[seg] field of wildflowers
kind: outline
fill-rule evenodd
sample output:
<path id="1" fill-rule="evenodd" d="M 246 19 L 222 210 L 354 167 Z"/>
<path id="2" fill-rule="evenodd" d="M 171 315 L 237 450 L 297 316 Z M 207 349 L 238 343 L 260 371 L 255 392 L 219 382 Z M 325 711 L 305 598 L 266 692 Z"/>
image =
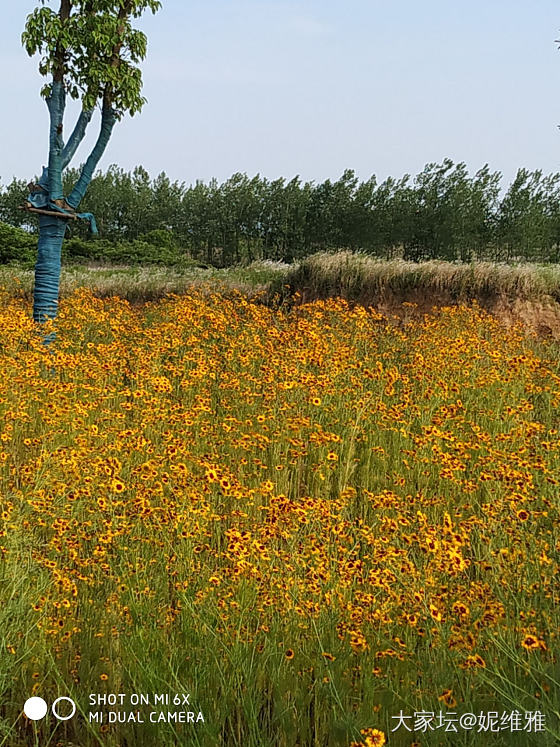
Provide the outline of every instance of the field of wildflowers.
<path id="1" fill-rule="evenodd" d="M 520 329 L 505 330 L 477 307 L 450 307 L 397 328 L 372 310 L 331 299 L 275 310 L 241 296 L 193 293 L 135 307 L 117 297 L 100 299 L 83 290 L 63 300 L 52 346 L 45 347 L 31 319 L 28 302 L 7 295 L 0 300 L 0 745 L 123 746 L 184 745 L 253 747 L 423 745 L 555 745 L 560 741 L 559 602 L 560 365 L 557 346 L 524 335 Z M 151 722 L 146 709 L 128 707 L 128 723 L 93 720 L 90 694 L 186 694 L 197 723 Z M 73 719 L 30 721 L 21 712 L 31 694 L 52 702 L 59 697 L 72 697 L 78 709 Z M 438 728 L 437 718 L 496 712 L 495 728 Z M 528 729 L 525 713 L 543 713 L 542 728 Z M 412 714 L 435 713 L 428 727 Z M 511 713 L 521 714 L 514 730 Z"/>

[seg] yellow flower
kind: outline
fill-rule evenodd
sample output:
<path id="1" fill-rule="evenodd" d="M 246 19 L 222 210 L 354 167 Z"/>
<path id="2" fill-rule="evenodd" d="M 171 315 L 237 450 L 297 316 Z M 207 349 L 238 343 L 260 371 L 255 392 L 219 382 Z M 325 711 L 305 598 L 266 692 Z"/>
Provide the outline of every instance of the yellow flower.
<path id="1" fill-rule="evenodd" d="M 443 617 L 441 612 L 435 605 L 431 604 L 429 605 L 430 613 L 431 617 L 436 621 L 438 622 L 442 621 Z"/>
<path id="2" fill-rule="evenodd" d="M 446 689 L 438 698 L 439 701 L 443 702 L 446 706 L 450 708 L 454 708 L 457 704 L 457 703 L 453 695 L 453 691 L 450 689 Z"/>
<path id="3" fill-rule="evenodd" d="M 531 634 L 527 634 L 521 643 L 521 646 L 527 650 L 532 650 L 539 649 L 546 650 L 546 645 L 544 641 Z"/>
<path id="4" fill-rule="evenodd" d="M 473 654 L 475 655 L 470 655 L 466 657 L 465 664 L 465 668 L 473 668 L 477 667 L 484 668 L 486 667 L 486 663 L 484 659 L 478 654 Z"/>
<path id="5" fill-rule="evenodd" d="M 386 738 L 385 733 L 377 729 L 364 729 L 360 732 L 364 737 L 364 743 L 365 747 L 382 747 L 386 742 Z"/>

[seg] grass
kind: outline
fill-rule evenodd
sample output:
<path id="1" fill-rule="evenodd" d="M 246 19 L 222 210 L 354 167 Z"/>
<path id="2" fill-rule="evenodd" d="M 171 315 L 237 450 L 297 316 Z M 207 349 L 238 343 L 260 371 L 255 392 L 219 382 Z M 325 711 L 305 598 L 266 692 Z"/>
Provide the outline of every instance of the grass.
<path id="1" fill-rule="evenodd" d="M 46 349 L 30 318 L 30 302 L 7 292 L 0 307 L 0 624 L 0 745 L 160 746 L 301 747 L 421 743 L 423 747 L 489 744 L 552 747 L 560 740 L 558 673 L 560 515 L 558 506 L 560 373 L 558 347 L 503 328 L 479 307 L 457 306 L 395 328 L 374 311 L 333 299 L 273 309 L 237 294 L 191 290 L 186 295 L 135 306 L 118 297 L 98 298 L 84 289 L 63 299 L 52 346 Z M 516 710 L 545 713 L 543 731 L 393 731 L 396 715 L 497 712 L 501 719 Z M 60 695 L 74 698 L 79 713 L 68 721 L 27 721 L 21 705 L 33 693 L 51 703 Z M 189 712 L 204 714 L 199 724 L 150 723 L 149 714 L 185 709 L 155 706 L 154 694 L 189 694 Z M 124 693 L 124 708 L 90 705 L 90 694 Z M 109 723 L 109 712 L 140 713 L 145 722 Z M 151 704 L 133 708 L 131 694 L 147 694 Z M 88 718 L 96 710 L 105 714 L 101 724 Z"/>
<path id="2" fill-rule="evenodd" d="M 560 266 L 523 263 L 514 265 L 502 263 L 478 262 L 469 264 L 432 261 L 418 263 L 399 260 L 379 260 L 368 255 L 347 251 L 318 253 L 292 265 L 268 261 L 260 261 L 224 269 L 204 268 L 191 263 L 183 267 L 76 265 L 63 266 L 61 278 L 61 296 L 67 296 L 83 286 L 89 288 L 100 297 L 116 295 L 133 302 L 156 300 L 170 293 L 181 294 L 194 287 L 201 287 L 238 290 L 247 294 L 264 293 L 271 296 L 277 293 L 285 295 L 287 285 L 292 294 L 299 293 L 308 301 L 316 298 L 339 297 L 366 305 L 376 305 L 388 299 L 399 301 L 422 298 L 453 302 L 476 299 L 480 302 L 501 297 L 513 299 L 560 300 Z M 32 296 L 33 270 L 12 265 L 0 268 L 0 283 L 13 293 L 28 298 Z"/>
<path id="3" fill-rule="evenodd" d="M 411 300 L 411 296 L 453 302 L 475 299 L 479 301 L 501 297 L 541 300 L 546 299 L 560 300 L 560 266 L 523 263 L 513 265 L 502 263 L 479 262 L 471 263 L 454 263 L 442 261 L 430 261 L 419 263 L 396 260 L 379 260 L 364 254 L 346 252 L 320 253 L 307 258 L 291 270 L 286 279 L 293 291 L 298 291 L 310 299 L 337 296 L 366 305 L 375 305 L 389 297 Z"/>
<path id="4" fill-rule="evenodd" d="M 276 262 L 255 262 L 247 266 L 224 269 L 206 268 L 189 265 L 183 267 L 137 266 L 71 265 L 63 266 L 60 285 L 61 296 L 66 297 L 82 287 L 90 288 L 98 297 L 118 296 L 133 303 L 157 300 L 169 294 L 183 294 L 194 287 L 204 287 L 208 289 L 235 290 L 250 294 L 257 294 L 266 291 L 272 284 L 281 283 L 287 271 L 287 266 Z M 4 286 L 10 294 L 29 300 L 32 296 L 34 270 L 13 266 L 0 267 L 0 286 Z"/>

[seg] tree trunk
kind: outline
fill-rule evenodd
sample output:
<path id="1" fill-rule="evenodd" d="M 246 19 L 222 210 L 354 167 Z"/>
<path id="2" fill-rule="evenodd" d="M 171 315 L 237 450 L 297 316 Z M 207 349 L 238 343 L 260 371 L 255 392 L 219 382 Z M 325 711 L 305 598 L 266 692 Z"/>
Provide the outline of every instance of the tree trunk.
<path id="1" fill-rule="evenodd" d="M 39 225 L 38 254 L 35 269 L 35 280 L 33 318 L 37 323 L 56 318 L 58 303 L 60 274 L 61 268 L 61 253 L 63 241 L 68 221 L 48 216 L 39 216 Z"/>
<path id="2" fill-rule="evenodd" d="M 67 219 L 41 215 L 39 219 L 39 231 L 38 254 L 35 271 L 34 306 L 33 316 L 35 321 L 40 322 L 55 318 L 57 313 L 61 263 L 61 251 L 67 225 Z M 63 199 L 62 186 L 62 167 L 66 165 L 83 137 L 91 117 L 91 112 L 82 112 L 67 147 L 63 147 L 60 127 L 64 100 L 60 87 L 55 83 L 52 90 L 58 95 L 49 98 L 49 108 L 51 115 L 51 142 L 49 155 L 48 184 L 46 209 L 56 209 L 57 205 L 53 205 L 54 199 Z M 111 109 L 105 108 L 102 113 L 101 129 L 96 143 L 82 170 L 79 178 L 65 204 L 76 210 L 83 198 L 98 163 L 109 141 L 117 117 Z M 84 212 L 78 217 L 89 218 L 94 231 L 96 231 L 93 216 Z"/>

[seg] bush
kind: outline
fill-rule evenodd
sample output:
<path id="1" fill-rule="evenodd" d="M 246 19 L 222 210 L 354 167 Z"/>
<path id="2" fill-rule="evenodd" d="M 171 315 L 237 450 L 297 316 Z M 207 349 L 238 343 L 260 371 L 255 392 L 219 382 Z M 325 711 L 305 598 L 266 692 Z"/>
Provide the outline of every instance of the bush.
<path id="1" fill-rule="evenodd" d="M 155 244 L 140 239 L 115 243 L 104 239 L 87 240 L 77 237 L 65 241 L 62 248 L 63 259 L 77 261 L 97 261 L 115 264 L 125 264 L 129 265 L 142 264 L 174 265 L 179 263 L 182 258 L 180 251 L 174 246 L 167 246 Z"/>
<path id="2" fill-rule="evenodd" d="M 28 264 L 34 262 L 37 244 L 37 236 L 29 233 L 23 229 L 14 227 L 0 221 L 0 264 L 4 264 L 16 261 Z"/>
<path id="3" fill-rule="evenodd" d="M 115 263 L 132 264 L 148 264 L 171 265 L 176 264 L 182 257 L 176 248 L 157 246 L 140 239 L 112 244 L 109 248 L 105 249 L 101 258 L 107 261 Z"/>
<path id="4" fill-rule="evenodd" d="M 140 235 L 139 239 L 152 245 L 157 247 L 173 249 L 176 248 L 177 244 L 174 234 L 171 230 L 161 229 L 155 229 Z"/>
<path id="5" fill-rule="evenodd" d="M 78 237 L 72 237 L 64 241 L 62 248 L 62 257 L 66 260 L 70 259 L 75 261 L 96 260 L 100 259 L 106 251 L 110 250 L 111 246 L 110 242 L 102 239 L 88 240 Z"/>

